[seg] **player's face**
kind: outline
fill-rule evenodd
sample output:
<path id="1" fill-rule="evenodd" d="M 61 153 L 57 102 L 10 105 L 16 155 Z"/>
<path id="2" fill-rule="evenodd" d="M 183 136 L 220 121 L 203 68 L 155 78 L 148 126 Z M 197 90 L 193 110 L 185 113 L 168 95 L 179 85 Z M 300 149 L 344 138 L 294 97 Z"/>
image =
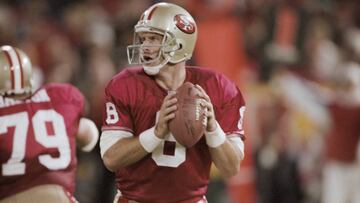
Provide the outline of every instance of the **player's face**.
<path id="1" fill-rule="evenodd" d="M 163 35 L 157 34 L 158 33 L 145 32 L 141 32 L 143 33 L 139 33 L 139 36 L 141 44 L 141 48 L 140 52 L 142 56 L 142 61 L 143 59 L 145 63 L 148 62 L 150 66 L 154 66 L 160 63 L 161 60 L 163 60 L 161 56 L 159 56 L 161 47 L 163 40 Z"/>

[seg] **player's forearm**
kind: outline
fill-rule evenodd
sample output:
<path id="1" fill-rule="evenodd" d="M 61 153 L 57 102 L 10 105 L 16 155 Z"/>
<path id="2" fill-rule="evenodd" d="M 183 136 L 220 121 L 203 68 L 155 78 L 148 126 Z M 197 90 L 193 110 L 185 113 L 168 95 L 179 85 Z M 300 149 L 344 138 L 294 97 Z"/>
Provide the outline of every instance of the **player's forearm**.
<path id="1" fill-rule="evenodd" d="M 218 147 L 215 148 L 209 147 L 212 159 L 215 165 L 218 169 L 222 175 L 223 177 L 227 178 L 231 177 L 235 175 L 239 172 L 241 159 L 240 155 L 235 146 L 234 147 L 230 140 L 226 140 L 223 144 Z"/>
<path id="2" fill-rule="evenodd" d="M 148 154 L 141 145 L 138 138 L 125 138 L 120 140 L 105 152 L 103 159 L 105 165 L 109 170 L 114 172 L 122 168 L 132 164 L 138 161 L 146 155 Z"/>
<path id="3" fill-rule="evenodd" d="M 213 131 L 206 131 L 205 134 L 206 142 L 208 146 L 214 163 L 221 173 L 223 177 L 227 178 L 233 176 L 238 173 L 240 166 L 240 161 L 242 158 L 242 153 L 239 147 L 235 146 L 230 140 L 231 135 L 227 136 L 218 123 L 216 122 L 214 127 L 211 130 Z"/>

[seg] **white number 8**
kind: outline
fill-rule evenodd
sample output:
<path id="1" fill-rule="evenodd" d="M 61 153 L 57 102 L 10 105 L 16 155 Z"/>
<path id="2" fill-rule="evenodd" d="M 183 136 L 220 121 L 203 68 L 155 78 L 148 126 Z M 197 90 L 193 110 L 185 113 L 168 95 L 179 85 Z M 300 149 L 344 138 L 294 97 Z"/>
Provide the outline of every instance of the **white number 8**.
<path id="1" fill-rule="evenodd" d="M 107 124 L 116 124 L 114 123 L 118 122 L 119 118 L 118 114 L 116 110 L 116 108 L 114 104 L 110 102 L 107 102 L 106 105 L 107 118 L 106 121 Z"/>
<path id="2" fill-rule="evenodd" d="M 176 168 L 186 160 L 186 148 L 178 143 L 175 139 L 171 133 L 169 133 L 165 138 L 157 147 L 152 153 L 152 158 L 158 166 L 163 166 L 172 167 Z M 167 142 L 175 144 L 175 148 L 173 150 L 173 155 L 167 155 L 164 153 L 164 149 Z M 158 122 L 159 112 L 157 112 L 156 117 L 156 122 Z"/>

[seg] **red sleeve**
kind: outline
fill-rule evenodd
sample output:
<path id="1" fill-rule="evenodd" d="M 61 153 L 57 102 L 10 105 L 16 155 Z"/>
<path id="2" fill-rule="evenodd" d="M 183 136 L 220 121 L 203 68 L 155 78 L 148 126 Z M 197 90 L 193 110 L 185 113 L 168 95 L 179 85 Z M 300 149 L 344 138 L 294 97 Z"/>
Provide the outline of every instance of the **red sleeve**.
<path id="1" fill-rule="evenodd" d="M 83 95 L 80 91 L 80 90 L 73 86 L 70 86 L 69 84 L 69 89 L 68 93 L 70 101 L 70 102 L 74 104 L 74 105 L 79 107 L 79 113 L 80 117 L 83 117 L 85 113 L 84 114 L 85 106 L 85 99 Z"/>
<path id="2" fill-rule="evenodd" d="M 243 98 L 242 94 L 238 87 L 232 82 L 223 76 L 219 77 L 220 89 L 222 93 L 220 93 L 221 103 L 216 111 L 216 117 L 218 122 L 226 134 L 238 134 L 243 140 L 245 139 L 243 127 L 243 118 L 245 110 L 245 102 Z"/>
<path id="3" fill-rule="evenodd" d="M 64 83 L 52 83 L 45 85 L 45 86 L 49 95 L 51 95 L 52 101 L 54 103 L 68 103 L 73 105 L 77 108 L 79 116 L 82 117 L 84 114 L 85 99 L 83 95 L 78 88 L 70 84 Z"/>
<path id="4" fill-rule="evenodd" d="M 103 123 L 102 130 L 124 130 L 133 133 L 133 128 L 132 124 L 131 115 L 128 107 L 129 105 L 128 92 L 124 85 L 120 85 L 120 82 L 117 83 L 113 79 L 105 89 L 105 103 L 103 107 Z M 121 82 L 123 84 L 125 82 Z"/>

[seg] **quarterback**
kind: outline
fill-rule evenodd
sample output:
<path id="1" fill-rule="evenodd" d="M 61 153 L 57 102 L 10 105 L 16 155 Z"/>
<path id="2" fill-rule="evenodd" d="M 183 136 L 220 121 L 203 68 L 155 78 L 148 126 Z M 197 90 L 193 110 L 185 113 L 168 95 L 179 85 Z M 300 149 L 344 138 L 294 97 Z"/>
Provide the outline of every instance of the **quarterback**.
<path id="1" fill-rule="evenodd" d="M 208 202 L 205 197 L 209 181 L 210 166 L 213 162 L 225 178 L 235 175 L 239 171 L 240 163 L 244 156 L 242 120 L 245 108 L 245 104 L 240 90 L 230 81 L 222 75 L 201 67 L 192 67 L 185 64 L 191 57 L 195 46 L 197 35 L 197 26 L 191 15 L 184 9 L 176 5 L 168 3 L 157 3 L 149 8 L 143 13 L 135 26 L 134 41 L 133 45 L 128 46 L 128 58 L 130 64 L 139 64 L 135 67 L 127 68 L 112 78 L 105 90 L 106 101 L 104 105 L 104 115 L 102 133 L 100 140 L 101 156 L 106 167 L 116 173 L 116 179 L 118 192 L 114 202 L 189 203 L 197 203 Z M 177 107 L 176 90 L 185 82 L 190 82 L 196 85 L 203 99 L 201 104 L 206 108 L 206 130 L 200 141 L 191 147 L 187 148 L 178 143 L 170 131 L 168 124 L 170 120 L 174 118 Z"/>

